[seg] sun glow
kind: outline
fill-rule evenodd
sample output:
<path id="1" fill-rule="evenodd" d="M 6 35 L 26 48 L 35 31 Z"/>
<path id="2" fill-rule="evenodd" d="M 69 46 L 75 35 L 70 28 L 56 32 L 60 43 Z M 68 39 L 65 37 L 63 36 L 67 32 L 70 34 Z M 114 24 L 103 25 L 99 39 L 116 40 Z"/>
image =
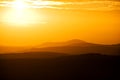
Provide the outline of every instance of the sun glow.
<path id="1" fill-rule="evenodd" d="M 39 14 L 39 15 L 33 11 L 31 10 L 33 9 L 28 8 L 28 4 L 23 1 L 25 0 L 17 0 L 13 2 L 12 7 L 12 8 L 8 10 L 5 14 L 4 19 L 4 21 L 11 25 L 17 25 L 21 26 L 25 25 L 30 26 L 28 25 L 33 24 L 37 23 L 38 19 L 38 15 L 39 16 L 43 17 Z"/>
<path id="2" fill-rule="evenodd" d="M 35 15 L 33 15 L 35 14 L 29 11 L 20 12 L 16 11 L 12 11 L 10 12 L 8 13 L 10 14 L 6 14 L 5 21 L 10 24 L 13 25 L 27 25 L 35 23 L 36 21 L 37 20 Z"/>
<path id="3" fill-rule="evenodd" d="M 13 2 L 13 6 L 11 6 L 17 10 L 22 10 L 26 8 L 27 8 L 28 4 L 23 1 L 25 0 L 17 0 Z"/>

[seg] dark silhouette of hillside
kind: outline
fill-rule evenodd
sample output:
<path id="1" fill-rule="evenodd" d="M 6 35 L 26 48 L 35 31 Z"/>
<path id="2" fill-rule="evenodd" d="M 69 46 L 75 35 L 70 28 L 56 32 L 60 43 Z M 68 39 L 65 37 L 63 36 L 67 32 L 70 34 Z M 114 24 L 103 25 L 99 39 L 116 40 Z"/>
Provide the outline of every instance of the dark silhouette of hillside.
<path id="1" fill-rule="evenodd" d="M 47 42 L 40 45 L 40 47 L 55 47 L 64 46 L 75 45 L 73 46 L 77 45 L 76 46 L 80 44 L 82 46 L 86 44 L 86 43 L 89 44 L 86 42 L 78 39 L 74 39 L 72 40 L 71 40 L 63 42 Z"/>
<path id="2" fill-rule="evenodd" d="M 120 44 L 109 45 L 105 45 L 97 44 L 90 43 L 76 39 L 68 41 L 64 42 L 51 42 L 45 43 L 41 45 L 40 46 L 42 47 L 37 46 L 39 47 L 35 47 L 27 50 L 29 52 L 41 52 L 41 51 L 45 52 L 43 51 L 48 52 L 52 52 L 63 53 L 73 55 L 79 54 L 92 53 L 99 53 L 107 55 L 120 55 L 119 52 L 120 52 L 119 48 L 120 50 Z"/>
<path id="3" fill-rule="evenodd" d="M 95 54 L 88 53 L 90 54 L 76 55 L 71 55 L 58 57 L 50 58 L 14 58 L 0 58 L 0 80 L 94 80 L 107 80 L 111 79 L 115 80 L 116 78 L 120 79 L 119 77 L 120 69 L 120 65 L 119 67 L 120 61 L 120 56 L 114 56 L 97 54 L 93 53 Z M 20 56 L 19 54 L 15 54 L 15 56 Z M 32 54 L 34 54 L 33 52 Z M 23 53 L 22 55 L 24 55 Z"/>
<path id="4" fill-rule="evenodd" d="M 99 44 L 90 43 L 77 39 L 72 39 L 74 40 L 70 40 L 65 42 L 50 42 L 44 43 L 38 46 L 35 46 L 31 48 L 32 47 L 0 47 L 0 51 L 1 55 L 3 53 L 29 53 L 33 52 L 31 53 L 47 52 L 58 53 L 62 53 L 70 55 L 82 54 L 91 53 L 99 53 L 107 55 L 120 55 L 119 52 L 120 54 L 120 44 L 109 45 L 105 45 Z"/>
<path id="5" fill-rule="evenodd" d="M 24 51 L 25 50 L 30 48 L 28 47 L 24 47 L 12 46 L 0 46 L 0 54 L 5 53 L 18 53 Z"/>
<path id="6" fill-rule="evenodd" d="M 27 52 L 25 53 L 14 53 L 4 54 L 0 54 L 0 59 L 44 59 L 55 58 L 60 57 L 67 56 L 69 55 L 65 54 L 61 53 L 63 54 L 59 53 L 47 52 Z"/>
<path id="7" fill-rule="evenodd" d="M 76 39 L 75 39 L 73 40 L 72 40 L 64 42 L 51 42 L 43 44 L 42 45 L 31 48 L 25 48 L 13 47 L 15 48 L 4 47 L 0 48 L 0 53 L 1 51 L 0 58 L 0 80 L 94 80 L 105 80 L 118 78 L 119 79 L 120 68 L 119 63 L 120 65 L 120 53 L 119 48 L 120 50 L 120 44 L 110 45 L 103 45 L 90 43 Z M 5 54 L 4 51 L 9 53 L 10 54 Z"/>

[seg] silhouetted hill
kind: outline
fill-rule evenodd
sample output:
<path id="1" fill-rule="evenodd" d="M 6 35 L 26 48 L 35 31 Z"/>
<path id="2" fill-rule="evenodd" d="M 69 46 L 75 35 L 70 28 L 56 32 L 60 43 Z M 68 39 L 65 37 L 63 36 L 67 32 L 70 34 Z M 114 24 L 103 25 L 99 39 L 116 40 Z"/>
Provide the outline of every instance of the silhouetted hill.
<path id="1" fill-rule="evenodd" d="M 17 59 L 12 59 L 6 58 L 8 59 L 2 58 L 0 58 L 0 80 L 94 80 L 113 80 L 117 79 L 118 80 L 120 79 L 119 75 L 120 71 L 120 56 L 110 56 L 97 54 L 93 54 L 89 53 L 90 54 L 82 55 L 72 55 L 54 58 L 41 59 L 36 58 L 36 59 L 31 58 Z M 16 54 L 16 56 L 19 56 L 19 54 Z M 24 55 L 23 53 L 22 55 Z"/>
<path id="2" fill-rule="evenodd" d="M 28 51 L 33 52 L 39 52 L 44 51 L 42 52 L 46 51 L 49 52 L 53 52 L 62 53 L 75 55 L 78 54 L 93 53 L 99 53 L 109 55 L 120 55 L 119 52 L 120 52 L 119 48 L 120 50 L 120 46 L 119 44 L 111 45 L 106 45 L 96 44 L 90 43 L 75 39 L 76 40 L 72 40 L 65 42 L 54 42 L 56 43 L 52 42 L 47 43 L 40 45 L 43 47 L 36 47 L 29 49 L 28 50 Z"/>
<path id="3" fill-rule="evenodd" d="M 21 52 L 30 48 L 31 47 L 22 47 L 10 46 L 0 46 L 0 54 L 9 53 L 16 53 Z"/>
<path id="4" fill-rule="evenodd" d="M 31 48 L 32 47 L 0 47 L 0 51 L 1 55 L 3 53 L 37 53 L 45 52 L 60 53 L 72 55 L 80 54 L 93 53 L 99 53 L 107 55 L 120 55 L 119 52 L 120 54 L 120 44 L 109 45 L 105 45 L 99 44 L 90 43 L 77 39 L 72 39 L 74 40 L 70 40 L 65 42 L 52 42 L 44 43 L 38 46 L 35 46 Z"/>
<path id="5" fill-rule="evenodd" d="M 86 42 L 78 39 L 75 39 L 71 40 L 63 42 L 48 42 L 44 43 L 37 47 L 53 47 L 64 46 L 75 45 L 73 46 L 78 45 L 79 45 L 79 44 L 83 46 L 86 44 L 89 44 Z"/>
<path id="6" fill-rule="evenodd" d="M 59 57 L 68 56 L 67 54 L 56 53 L 52 52 L 28 52 L 24 53 L 20 52 L 22 53 L 14 53 L 4 54 L 0 54 L 0 58 L 3 59 L 30 59 L 28 58 L 33 59 L 43 59 L 46 58 L 44 59 L 49 58 L 55 58 Z"/>

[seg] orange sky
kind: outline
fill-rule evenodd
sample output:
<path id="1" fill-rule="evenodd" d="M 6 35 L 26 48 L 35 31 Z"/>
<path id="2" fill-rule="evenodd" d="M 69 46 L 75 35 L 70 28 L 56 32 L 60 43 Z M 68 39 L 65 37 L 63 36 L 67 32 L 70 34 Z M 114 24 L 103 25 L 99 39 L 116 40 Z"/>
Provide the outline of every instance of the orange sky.
<path id="1" fill-rule="evenodd" d="M 81 9 L 76 9 L 75 5 L 71 5 L 69 4 L 70 7 L 66 9 L 63 8 L 67 6 L 64 6 L 60 7 L 61 9 L 56 8 L 56 9 L 36 8 L 30 8 L 28 12 L 23 14 L 24 16 L 24 18 L 21 17 L 20 20 L 13 22 L 14 23 L 9 22 L 5 22 L 4 19 L 8 19 L 10 15 L 9 16 L 11 8 L 7 7 L 9 8 L 0 7 L 0 19 L 1 17 L 0 24 L 0 45 L 11 46 L 31 46 L 38 45 L 44 42 L 48 42 L 52 41 L 54 42 L 61 41 L 65 41 L 73 39 L 78 39 L 83 40 L 89 42 L 103 44 L 111 44 L 120 43 L 120 37 L 119 39 L 120 31 L 119 33 L 120 27 L 119 19 L 120 13 L 120 11 L 118 10 L 111 10 L 104 8 L 105 9 L 101 8 L 100 10 L 95 8 L 95 10 L 91 10 L 89 9 L 94 9 L 94 7 L 80 10 Z M 24 20 L 30 20 L 32 21 L 36 23 L 29 22 L 26 24 L 20 24 L 26 21 Z M 82 5 L 82 7 L 86 6 L 91 6 L 92 3 L 89 3 L 89 5 Z M 8 15 L 8 18 L 5 18 L 6 14 Z M 18 20 L 13 17 L 12 21 L 13 19 Z M 72 7 L 75 7 L 73 10 Z M 32 16 L 34 17 L 31 18 L 31 15 Z M 11 21 L 11 16 L 10 19 Z M 20 23 L 19 25 L 17 24 Z"/>

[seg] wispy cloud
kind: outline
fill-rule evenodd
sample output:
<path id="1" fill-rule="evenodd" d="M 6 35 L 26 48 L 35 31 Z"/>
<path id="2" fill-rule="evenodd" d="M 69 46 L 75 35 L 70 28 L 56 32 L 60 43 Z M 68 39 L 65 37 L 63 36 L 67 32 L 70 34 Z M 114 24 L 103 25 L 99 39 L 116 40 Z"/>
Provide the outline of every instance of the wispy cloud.
<path id="1" fill-rule="evenodd" d="M 55 1 L 48 1 L 34 0 L 24 0 L 24 2 L 28 4 L 26 7 L 27 8 L 46 8 L 57 9 L 72 10 L 120 10 L 120 2 L 118 1 L 90 1 L 76 2 L 69 2 Z M 0 4 L 0 6 L 5 7 L 13 7 L 14 2 L 12 1 L 1 1 Z"/>

